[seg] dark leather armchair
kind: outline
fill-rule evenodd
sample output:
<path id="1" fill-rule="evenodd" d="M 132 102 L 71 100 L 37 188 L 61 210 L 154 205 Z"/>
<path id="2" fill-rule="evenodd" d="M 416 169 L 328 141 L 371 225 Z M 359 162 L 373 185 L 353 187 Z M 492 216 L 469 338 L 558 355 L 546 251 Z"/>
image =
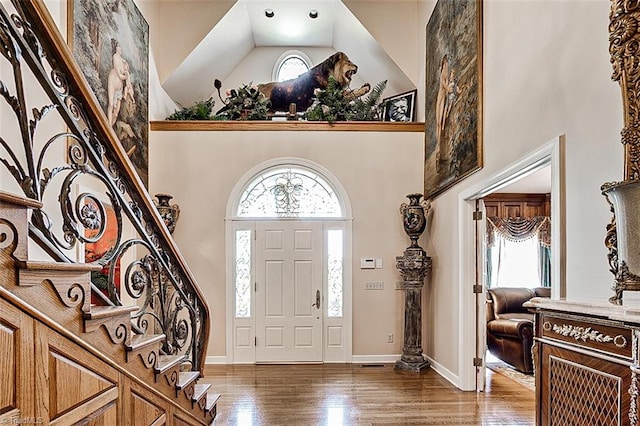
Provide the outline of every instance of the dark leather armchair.
<path id="1" fill-rule="evenodd" d="M 534 297 L 550 297 L 550 288 L 537 287 L 532 289 L 526 288 L 517 288 L 499 287 L 487 290 L 487 347 L 493 355 L 524 373 L 530 375 L 533 371 L 533 363 L 531 351 L 533 343 L 533 321 L 534 315 L 521 305 Z"/>

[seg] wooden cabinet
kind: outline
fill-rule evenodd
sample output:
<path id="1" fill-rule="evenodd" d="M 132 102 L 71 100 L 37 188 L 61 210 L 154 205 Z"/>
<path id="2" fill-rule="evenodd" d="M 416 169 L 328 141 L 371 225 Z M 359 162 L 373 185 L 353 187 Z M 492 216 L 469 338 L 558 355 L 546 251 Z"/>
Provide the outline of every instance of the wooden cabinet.
<path id="1" fill-rule="evenodd" d="M 520 217 L 523 218 L 528 218 L 536 216 L 550 216 L 550 194 L 524 194 L 498 193 L 489 195 L 483 199 L 486 211 L 488 217 L 498 217 L 503 219 Z"/>
<path id="2" fill-rule="evenodd" d="M 634 335 L 640 326 L 640 316 L 629 315 L 623 307 L 604 304 L 589 304 L 537 299 L 533 299 L 524 306 L 535 309 L 535 342 L 533 350 L 536 381 L 536 424 L 541 425 L 559 425 L 563 424 L 590 425 L 638 425 L 638 414 L 638 351 L 632 348 L 639 343 Z"/>

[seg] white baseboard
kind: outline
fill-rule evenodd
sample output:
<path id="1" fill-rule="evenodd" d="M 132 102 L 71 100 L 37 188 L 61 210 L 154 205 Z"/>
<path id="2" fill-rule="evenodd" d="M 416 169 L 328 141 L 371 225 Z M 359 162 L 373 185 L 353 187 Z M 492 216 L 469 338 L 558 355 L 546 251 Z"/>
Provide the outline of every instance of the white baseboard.
<path id="1" fill-rule="evenodd" d="M 399 359 L 401 355 L 397 354 L 398 355 L 356 355 L 352 356 L 351 363 L 358 364 L 393 363 Z M 207 356 L 205 363 L 207 365 L 215 365 L 232 364 L 227 361 L 227 356 Z M 234 363 L 237 364 L 256 364 L 252 362 L 246 362 L 244 363 Z M 340 361 L 338 362 L 324 362 L 327 363 L 344 363 L 344 361 Z"/>
<path id="2" fill-rule="evenodd" d="M 365 364 L 386 363 L 395 363 L 398 359 L 399 361 L 401 354 L 395 355 L 353 355 L 351 362 L 355 364 Z"/>
<path id="3" fill-rule="evenodd" d="M 205 365 L 223 364 L 227 364 L 227 357 L 225 356 L 207 356 L 205 361 Z"/>
<path id="4" fill-rule="evenodd" d="M 431 358 L 425 355 L 424 355 L 426 359 L 430 362 L 431 368 L 448 381 L 459 389 L 460 389 L 460 380 L 459 376 L 455 374 L 446 368 L 441 364 L 435 361 Z"/>

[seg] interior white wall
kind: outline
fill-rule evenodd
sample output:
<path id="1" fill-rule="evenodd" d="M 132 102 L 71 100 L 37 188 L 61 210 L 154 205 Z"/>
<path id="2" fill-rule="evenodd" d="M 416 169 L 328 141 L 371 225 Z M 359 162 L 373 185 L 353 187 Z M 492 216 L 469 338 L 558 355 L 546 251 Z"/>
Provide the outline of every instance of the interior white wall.
<path id="1" fill-rule="evenodd" d="M 151 39 L 152 46 L 172 54 L 159 55 L 157 64 L 160 81 L 164 82 L 180 64 L 198 45 L 204 36 L 208 34 L 211 29 L 228 11 L 236 2 L 236 0 L 190 0 L 187 8 L 184 0 L 179 1 L 137 0 L 137 4 L 146 8 L 150 5 L 159 9 L 158 21 L 154 21 L 157 27 L 163 29 L 158 34 L 157 40 Z M 145 14 L 151 25 L 149 17 Z M 224 43 L 225 39 L 219 42 Z"/>
<path id="2" fill-rule="evenodd" d="M 402 352 L 403 292 L 394 290 L 394 284 L 401 279 L 395 267 L 395 257 L 401 254 L 410 241 L 403 230 L 399 207 L 406 199 L 406 194 L 421 191 L 423 137 L 421 133 L 283 132 L 168 132 L 152 131 L 150 151 L 150 191 L 174 194 L 174 201 L 181 206 L 181 216 L 173 235 L 211 305 L 212 329 L 208 356 L 225 356 L 225 208 L 234 185 L 245 173 L 264 161 L 281 157 L 299 157 L 316 162 L 334 174 L 345 188 L 351 200 L 353 216 L 353 355 L 394 355 Z M 383 269 L 361 270 L 359 264 L 362 257 L 383 258 Z M 384 291 L 363 290 L 367 281 L 384 281 Z M 389 332 L 396 336 L 395 343 L 386 343 Z"/>
<path id="3" fill-rule="evenodd" d="M 419 80 L 421 65 L 419 46 L 420 37 L 406 36 L 414 33 L 421 34 L 417 1 L 395 1 L 392 8 L 388 8 L 388 1 L 363 1 L 343 0 L 345 5 L 367 29 L 372 36 L 384 50 L 415 84 Z M 401 22 L 402 29 L 397 28 Z"/>

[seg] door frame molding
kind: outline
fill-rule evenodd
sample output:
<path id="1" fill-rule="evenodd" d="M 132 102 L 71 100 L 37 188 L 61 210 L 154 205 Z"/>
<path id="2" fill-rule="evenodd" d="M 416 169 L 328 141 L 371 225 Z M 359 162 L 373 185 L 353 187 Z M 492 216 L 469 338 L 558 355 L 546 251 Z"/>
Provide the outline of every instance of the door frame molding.
<path id="1" fill-rule="evenodd" d="M 476 299 L 472 289 L 475 279 L 476 244 L 475 225 L 471 218 L 475 207 L 475 200 L 483 197 L 549 164 L 551 165 L 551 239 L 554 252 L 552 259 L 552 298 L 557 299 L 566 295 L 566 281 L 565 166 L 565 135 L 560 135 L 506 168 L 479 182 L 458 195 L 459 262 L 458 269 L 459 304 L 458 308 L 459 316 L 458 387 L 463 390 L 476 390 L 476 369 L 472 361 L 476 353 Z M 485 318 L 480 312 L 479 317 Z"/>
<path id="2" fill-rule="evenodd" d="M 352 357 L 352 211 L 350 199 L 345 189 L 340 182 L 330 171 L 319 164 L 303 158 L 293 157 L 281 157 L 265 161 L 255 166 L 249 170 L 238 180 L 229 197 L 226 208 L 225 225 L 225 275 L 226 285 L 225 308 L 226 313 L 225 336 L 226 343 L 224 359 L 227 364 L 242 363 L 255 363 L 255 351 L 253 362 L 234 360 L 234 325 L 235 321 L 234 310 L 235 297 L 234 282 L 234 240 L 235 230 L 244 223 L 255 232 L 255 221 L 275 221 L 279 218 L 253 218 L 237 217 L 238 206 L 245 188 L 260 174 L 276 167 L 289 166 L 294 166 L 310 170 L 324 178 L 333 188 L 341 206 L 342 213 L 341 217 L 315 218 L 299 218 L 305 221 L 323 221 L 323 265 L 326 265 L 326 237 L 325 233 L 327 229 L 344 229 L 344 235 L 343 260 L 344 264 L 343 303 L 343 321 L 345 346 L 344 359 L 334 359 L 327 350 L 327 326 L 333 322 L 328 321 L 326 315 L 326 300 L 323 300 L 323 362 L 351 362 Z M 255 247 L 252 246 L 252 278 L 255 277 Z M 326 271 L 323 271 L 323 285 L 326 291 Z M 279 220 L 297 220 L 287 218 Z M 252 297 L 252 305 L 256 301 Z M 254 315 L 251 320 L 255 322 Z M 255 327 L 253 333 L 255 338 Z"/>

